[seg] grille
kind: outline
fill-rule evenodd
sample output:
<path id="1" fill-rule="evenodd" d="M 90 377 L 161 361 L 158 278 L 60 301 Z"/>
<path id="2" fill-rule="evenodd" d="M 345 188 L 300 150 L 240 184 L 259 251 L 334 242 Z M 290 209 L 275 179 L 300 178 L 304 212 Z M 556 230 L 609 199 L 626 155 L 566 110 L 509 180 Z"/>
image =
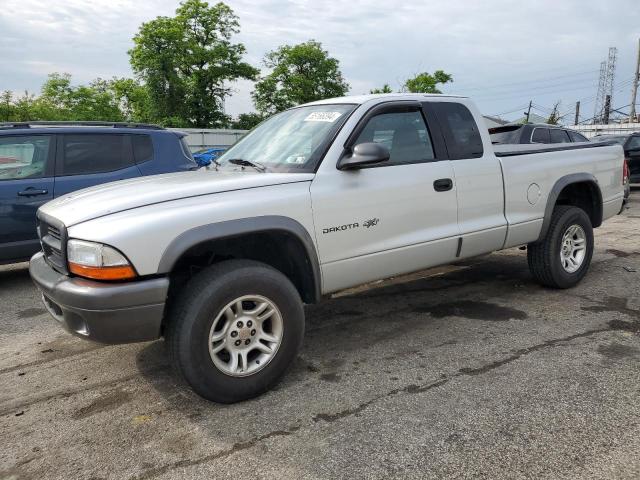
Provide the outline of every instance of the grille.
<path id="1" fill-rule="evenodd" d="M 48 234 L 53 237 L 59 241 L 61 240 L 61 233 L 59 229 L 50 225 L 47 226 Z"/>
<path id="2" fill-rule="evenodd" d="M 38 215 L 38 230 L 43 251 L 46 260 L 53 268 L 62 273 L 67 273 L 66 264 L 66 231 L 63 225 L 56 220 L 42 215 Z"/>

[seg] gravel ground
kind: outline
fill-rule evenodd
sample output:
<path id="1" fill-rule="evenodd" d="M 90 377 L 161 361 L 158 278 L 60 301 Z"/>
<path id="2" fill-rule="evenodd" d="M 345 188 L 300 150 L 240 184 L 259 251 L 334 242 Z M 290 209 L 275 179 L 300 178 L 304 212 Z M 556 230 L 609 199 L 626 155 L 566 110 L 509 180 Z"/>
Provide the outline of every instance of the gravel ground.
<path id="1" fill-rule="evenodd" d="M 516 249 L 471 260 L 455 266 L 431 270 L 350 292 L 308 309 L 305 345 L 296 363 L 277 389 L 255 400 L 227 407 L 204 401 L 175 381 L 163 353 L 163 341 L 117 347 L 93 344 L 65 334 L 43 308 L 24 264 L 0 268 L 0 471 L 0 479 L 36 479 L 309 478 L 534 478 L 539 479 L 640 478 L 640 191 L 635 190 L 630 209 L 595 232 L 597 249 L 589 276 L 578 287 L 564 291 L 545 290 L 534 283 L 527 270 L 525 252 Z"/>

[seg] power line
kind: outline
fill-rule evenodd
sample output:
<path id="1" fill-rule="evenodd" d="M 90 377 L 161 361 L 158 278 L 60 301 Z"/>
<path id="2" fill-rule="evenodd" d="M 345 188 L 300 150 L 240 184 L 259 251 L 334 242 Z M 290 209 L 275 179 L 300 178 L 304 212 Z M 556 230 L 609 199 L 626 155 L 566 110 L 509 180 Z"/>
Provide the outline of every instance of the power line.
<path id="1" fill-rule="evenodd" d="M 588 124 L 588 122 L 595 120 L 600 116 L 595 116 L 585 120 L 584 120 L 578 123 L 581 124 Z M 625 105 L 620 107 L 614 108 L 610 108 L 611 111 L 616 111 L 620 109 L 625 108 L 630 106 L 630 103 L 629 105 Z"/>
<path id="2" fill-rule="evenodd" d="M 524 105 L 519 106 L 511 110 L 504 112 L 490 115 L 490 116 L 499 117 L 502 115 L 507 115 L 505 114 L 513 113 L 517 111 L 521 111 L 522 109 L 527 108 L 528 104 L 524 104 Z"/>
<path id="3" fill-rule="evenodd" d="M 549 91 L 543 91 L 535 89 L 523 91 L 522 93 L 518 93 L 487 97 L 488 96 L 477 95 L 472 98 L 484 101 L 493 101 L 514 99 L 523 98 L 530 96 L 531 92 L 537 92 L 538 95 L 550 95 L 570 91 L 593 89 L 593 85 L 586 85 L 584 86 L 577 86 L 569 87 L 562 89 L 553 90 Z"/>
<path id="4" fill-rule="evenodd" d="M 539 105 L 535 103 L 532 103 L 533 107 L 536 108 L 536 109 L 550 114 L 551 113 L 555 110 L 553 109 Z"/>
<path id="5" fill-rule="evenodd" d="M 572 101 L 573 103 L 577 102 L 581 102 L 581 106 L 588 104 L 595 101 L 596 97 L 592 95 L 580 98 L 574 101 Z M 630 80 L 625 82 L 621 83 L 617 89 L 616 88 L 615 92 L 619 92 L 623 90 L 624 88 L 630 84 Z M 565 115 L 571 113 L 574 111 L 573 106 L 569 111 L 568 109 L 566 114 L 563 115 Z"/>
<path id="6" fill-rule="evenodd" d="M 529 92 L 537 90 L 544 90 L 552 88 L 560 87 L 568 85 L 588 85 L 593 87 L 593 82 L 587 79 L 579 81 L 566 81 L 553 84 L 533 86 L 534 87 L 513 87 L 502 89 L 502 93 L 513 93 L 519 91 L 525 90 Z M 498 94 L 501 92 L 489 92 L 485 95 L 493 96 Z"/>
<path id="7" fill-rule="evenodd" d="M 614 93 L 620 93 L 624 90 L 631 85 L 634 79 L 632 78 L 624 81 L 618 84 L 617 88 L 614 89 Z M 595 96 L 589 96 L 582 98 L 578 99 L 577 101 L 581 102 L 581 105 L 588 104 L 597 100 Z M 573 110 L 568 110 L 565 114 L 561 115 L 563 117 L 573 112 Z"/>
<path id="8" fill-rule="evenodd" d="M 475 96 L 473 97 L 483 101 L 504 100 L 521 98 L 525 98 L 530 95 L 528 90 L 521 93 L 523 94 L 494 97 L 489 98 L 480 96 Z M 567 91 L 582 90 L 593 88 L 593 84 L 589 86 L 578 87 L 556 90 L 552 92 L 540 92 L 539 95 L 550 95 Z M 618 84 L 614 91 L 615 93 L 619 93 L 633 82 L 633 77 L 631 77 Z M 578 99 L 582 105 L 592 103 L 595 98 L 592 94 Z M 528 103 L 520 107 L 500 114 L 496 114 L 496 116 L 504 115 L 518 111 L 527 107 Z M 573 112 L 573 108 L 559 116 L 564 117 Z"/>
<path id="9" fill-rule="evenodd" d="M 535 79 L 531 79 L 524 81 L 514 82 L 499 84 L 491 84 L 487 86 L 474 86 L 468 87 L 464 86 L 464 83 L 460 84 L 456 82 L 451 87 L 458 87 L 463 88 L 466 90 L 482 90 L 512 86 L 520 86 L 535 83 L 535 84 L 544 83 L 549 81 L 553 81 L 564 78 L 572 77 L 589 74 L 593 75 L 593 74 L 597 73 L 597 70 L 592 70 L 588 71 L 582 72 L 572 74 L 541 78 Z"/>

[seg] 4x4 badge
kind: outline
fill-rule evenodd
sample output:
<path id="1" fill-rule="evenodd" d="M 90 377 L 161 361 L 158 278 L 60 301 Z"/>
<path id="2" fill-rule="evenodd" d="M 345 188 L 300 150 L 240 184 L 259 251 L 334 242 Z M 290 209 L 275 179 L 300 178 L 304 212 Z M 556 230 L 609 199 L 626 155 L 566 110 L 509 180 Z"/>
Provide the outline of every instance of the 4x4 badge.
<path id="1" fill-rule="evenodd" d="M 363 227 L 369 228 L 377 225 L 379 221 L 379 218 L 375 218 L 367 220 L 363 223 Z"/>

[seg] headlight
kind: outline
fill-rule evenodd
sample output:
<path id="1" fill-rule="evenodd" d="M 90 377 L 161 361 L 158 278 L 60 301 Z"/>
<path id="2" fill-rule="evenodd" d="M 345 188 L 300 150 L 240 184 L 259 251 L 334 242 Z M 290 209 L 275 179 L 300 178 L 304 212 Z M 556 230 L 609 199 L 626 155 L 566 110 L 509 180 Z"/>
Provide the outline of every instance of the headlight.
<path id="1" fill-rule="evenodd" d="M 101 280 L 121 280 L 133 278 L 137 275 L 133 267 L 124 255 L 112 247 L 98 243 L 72 239 L 68 241 L 67 248 L 68 263 L 70 272 L 83 277 Z"/>

